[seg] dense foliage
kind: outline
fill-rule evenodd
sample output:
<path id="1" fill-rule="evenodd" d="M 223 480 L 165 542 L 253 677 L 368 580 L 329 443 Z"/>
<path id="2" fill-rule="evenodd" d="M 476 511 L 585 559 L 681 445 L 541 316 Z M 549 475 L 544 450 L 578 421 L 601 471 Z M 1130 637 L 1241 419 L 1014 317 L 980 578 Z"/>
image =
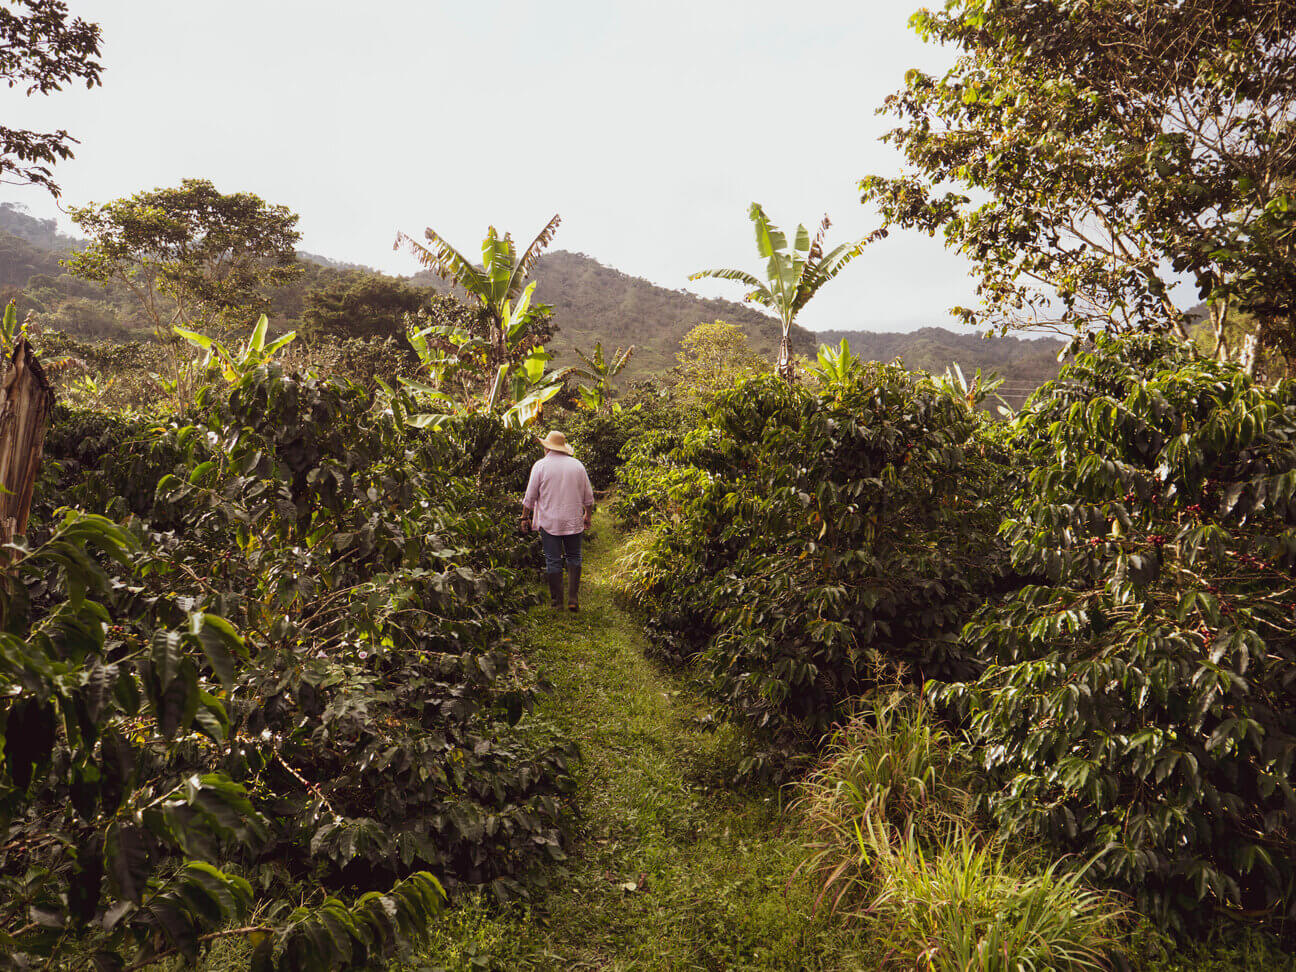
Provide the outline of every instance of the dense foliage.
<path id="1" fill-rule="evenodd" d="M 614 488 L 621 465 L 623 450 L 635 450 L 649 437 L 659 432 L 678 429 L 679 415 L 670 402 L 659 395 L 651 392 L 638 400 L 614 411 L 594 412 L 581 409 L 554 418 L 557 427 L 564 431 L 586 469 L 594 489 L 600 492 Z"/>
<path id="2" fill-rule="evenodd" d="M 533 600 L 521 585 L 530 549 L 504 528 L 502 512 L 539 449 L 490 418 L 470 416 L 434 437 L 407 429 L 400 405 L 356 385 L 288 374 L 269 364 L 247 371 L 227 390 L 205 390 L 191 412 L 158 425 L 64 410 L 49 437 L 50 465 L 21 579 L 5 598 L 0 720 L 4 738 L 0 791 L 8 830 L 0 852 L 7 954 L 41 956 L 88 944 L 108 969 L 134 945 L 143 957 L 176 951 L 190 958 L 222 934 L 248 934 L 264 967 L 313 968 L 370 962 L 423 935 L 449 887 L 475 884 L 510 899 L 543 875 L 533 864 L 562 858 L 571 747 L 526 715 L 539 687 L 508 635 L 511 617 Z M 56 502 L 105 512 L 122 522 L 49 509 Z"/>
<path id="3" fill-rule="evenodd" d="M 988 775 L 981 802 L 1010 834 L 1042 833 L 1067 850 L 1098 856 L 1093 872 L 1130 890 L 1143 908 L 1179 921 L 1208 910 L 1291 922 L 1296 909 L 1296 795 L 1291 782 L 1296 750 L 1296 592 L 1296 386 L 1261 387 L 1238 368 L 1205 361 L 1193 348 L 1167 339 L 1097 340 L 1035 398 L 1011 430 L 1030 462 L 1001 533 L 1028 585 L 986 605 L 967 630 L 966 647 L 985 661 L 979 679 L 932 689 L 968 726 L 977 759 Z"/>
<path id="4" fill-rule="evenodd" d="M 663 458 L 659 447 L 670 434 L 648 439 L 623 471 L 623 479 L 655 493 L 662 505 L 647 515 L 658 522 L 659 538 L 638 572 L 659 652 L 677 661 L 693 661 L 724 714 L 765 729 L 779 744 L 811 745 L 880 674 L 902 669 L 918 679 L 970 671 L 956 633 L 1001 573 L 1003 558 L 992 532 L 998 520 L 985 502 L 999 472 L 974 441 L 981 423 L 967 403 L 927 380 L 891 366 L 852 364 L 810 391 L 767 376 L 747 380 L 715 398 L 698 429 L 685 433 Z M 748 760 L 749 771 L 786 769 L 764 763 L 769 754 Z M 635 495 L 621 501 L 641 516 Z M 661 475 L 673 482 L 664 489 L 653 485 Z"/>
<path id="5" fill-rule="evenodd" d="M 1296 7 L 1287 0 L 1110 0 L 1099 5 L 1060 0 L 953 0 L 938 11 L 919 10 L 912 22 L 922 37 L 958 50 L 958 60 L 942 78 L 912 69 L 885 107 L 899 122 L 887 138 L 902 150 L 910 167 L 901 178 L 868 177 L 862 183 L 866 201 L 877 202 L 887 223 L 937 233 L 973 262 L 983 307 L 961 311 L 967 321 L 994 326 L 1049 325 L 1078 328 L 1173 329 L 1186 339 L 1189 321 L 1175 285 L 1189 279 L 1207 306 L 1217 356 L 1255 366 L 1254 348 L 1229 331 L 1230 316 L 1241 310 L 1254 316 L 1253 338 L 1290 356 L 1296 348 L 1292 295 L 1296 290 L 1296 209 L 1292 199 L 1296 138 Z"/>
<path id="6" fill-rule="evenodd" d="M 98 25 L 72 16 L 64 0 L 17 0 L 0 11 L 0 80 L 7 88 L 24 87 L 26 95 L 52 93 L 75 81 L 85 83 L 88 88 L 99 85 L 102 67 L 97 59 L 100 53 L 101 31 Z M 39 185 L 58 197 L 59 189 L 53 179 L 50 166 L 72 156 L 71 144 L 77 141 L 64 130 L 51 133 L 0 126 L 0 182 Z"/>
<path id="7" fill-rule="evenodd" d="M 405 316 L 429 311 L 434 300 L 447 301 L 452 305 L 457 305 L 453 298 L 422 288 L 412 286 L 400 279 L 378 274 L 357 271 L 315 287 L 306 293 L 302 315 L 303 329 L 308 336 L 327 336 L 335 338 L 364 337 L 401 339 L 405 331 Z"/>
<path id="8" fill-rule="evenodd" d="M 178 187 L 145 191 L 109 203 L 71 208 L 70 213 L 90 241 L 65 262 L 72 274 L 87 281 L 124 286 L 136 296 L 159 337 L 169 337 L 172 325 L 191 327 L 199 323 L 248 324 L 269 307 L 268 289 L 292 280 L 301 272 L 295 253 L 297 215 L 284 206 L 269 204 L 251 192 L 221 194 L 208 179 L 185 179 Z"/>

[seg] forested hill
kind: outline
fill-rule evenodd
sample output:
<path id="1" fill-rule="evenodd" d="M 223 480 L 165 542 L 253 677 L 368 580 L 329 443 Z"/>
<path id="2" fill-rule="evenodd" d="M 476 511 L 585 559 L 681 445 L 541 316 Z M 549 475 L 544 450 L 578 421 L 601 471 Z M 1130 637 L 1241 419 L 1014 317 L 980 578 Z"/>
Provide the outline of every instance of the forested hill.
<path id="1" fill-rule="evenodd" d="M 755 307 L 735 301 L 703 298 L 682 289 L 670 289 L 611 268 L 584 254 L 556 251 L 541 256 L 534 270 L 538 299 L 554 306 L 558 331 L 551 345 L 561 363 L 574 363 L 573 347 L 588 351 L 599 341 L 607 351 L 633 344 L 637 350 L 624 376 L 633 380 L 664 372 L 675 364 L 680 339 L 696 324 L 721 319 L 744 327 L 755 350 L 772 362 L 779 339 L 779 322 Z M 106 288 L 70 277 L 58 263 L 82 242 L 58 231 L 55 221 L 39 219 L 8 203 L 0 204 L 0 297 L 22 294 L 21 309 L 35 311 L 47 325 L 82 337 L 146 337 L 150 329 L 126 288 Z M 862 358 L 888 361 L 900 357 L 908 367 L 941 373 L 955 361 L 970 375 L 977 367 L 1009 379 L 1005 389 L 1013 402 L 1057 372 L 1058 340 L 984 339 L 930 327 L 908 333 L 794 330 L 793 351 L 813 357 L 819 343 L 837 344 L 843 337 Z M 371 269 L 302 251 L 306 274 L 275 294 L 273 316 L 278 327 L 299 327 L 301 311 L 311 290 L 376 275 Z M 425 271 L 409 279 L 412 284 L 445 289 L 440 280 Z"/>
<path id="2" fill-rule="evenodd" d="M 60 274 L 59 259 L 71 251 L 77 241 L 58 232 L 54 221 L 36 219 L 7 203 L 0 203 L 0 286 L 23 287 L 31 277 L 42 274 Z"/>
<path id="3" fill-rule="evenodd" d="M 992 372 L 1005 379 L 1002 390 L 1005 398 L 1016 404 L 1042 383 L 1056 376 L 1059 368 L 1058 355 L 1066 343 L 1056 338 L 1022 338 L 1007 336 L 983 337 L 976 334 L 958 334 L 940 327 L 926 327 L 910 332 L 820 331 L 813 334 L 818 343 L 835 345 L 845 338 L 853 353 L 866 360 L 890 361 L 900 357 L 907 368 L 941 374 L 954 363 L 958 364 L 969 380 L 979 367 L 986 374 Z"/>
<path id="4" fill-rule="evenodd" d="M 536 298 L 554 306 L 554 319 L 560 329 L 553 346 L 566 357 L 572 346 L 587 351 L 599 340 L 607 350 L 634 344 L 637 350 L 626 374 L 638 378 L 672 368 L 680 340 L 694 325 L 719 319 L 744 327 L 755 350 L 772 361 L 778 348 L 780 326 L 777 320 L 752 306 L 728 300 L 702 298 L 686 291 L 666 288 L 606 266 L 587 255 L 558 250 L 541 256 L 532 272 L 537 284 Z M 794 352 L 813 354 L 818 342 L 810 332 L 796 327 L 793 337 Z M 417 283 L 440 287 L 440 280 L 426 271 L 412 278 Z"/>

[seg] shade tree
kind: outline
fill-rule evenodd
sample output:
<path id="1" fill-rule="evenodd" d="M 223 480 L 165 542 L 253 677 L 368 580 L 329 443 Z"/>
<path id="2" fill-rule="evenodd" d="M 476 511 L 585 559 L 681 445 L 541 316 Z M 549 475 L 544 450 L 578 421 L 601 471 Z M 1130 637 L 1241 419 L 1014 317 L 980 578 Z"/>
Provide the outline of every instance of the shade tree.
<path id="1" fill-rule="evenodd" d="M 145 191 L 107 203 L 70 208 L 70 215 L 89 239 L 89 244 L 65 262 L 72 274 L 94 282 L 123 285 L 135 296 L 158 334 L 169 336 L 172 327 L 249 325 L 269 308 L 268 290 L 294 279 L 301 271 L 295 255 L 297 215 L 284 206 L 271 205 L 252 193 L 222 194 L 206 179 L 186 179 L 177 187 Z"/>
<path id="2" fill-rule="evenodd" d="M 1213 355 L 1255 367 L 1257 345 L 1296 353 L 1296 7 L 1285 0 L 1119 0 L 1083 5 L 1063 0 L 955 0 L 940 11 L 920 11 L 911 22 L 921 37 L 961 52 L 953 67 L 941 77 L 913 69 L 881 109 L 899 122 L 886 138 L 904 154 L 908 169 L 898 177 L 872 175 L 860 182 L 864 200 L 880 208 L 886 225 L 925 230 L 969 258 L 978 281 L 979 308 L 954 308 L 965 323 L 1004 329 L 1028 326 L 1123 331 L 1153 328 L 1190 336 L 1189 304 L 1205 301 Z M 1254 315 L 1255 327 L 1240 336 L 1230 326 L 1239 311 Z"/>

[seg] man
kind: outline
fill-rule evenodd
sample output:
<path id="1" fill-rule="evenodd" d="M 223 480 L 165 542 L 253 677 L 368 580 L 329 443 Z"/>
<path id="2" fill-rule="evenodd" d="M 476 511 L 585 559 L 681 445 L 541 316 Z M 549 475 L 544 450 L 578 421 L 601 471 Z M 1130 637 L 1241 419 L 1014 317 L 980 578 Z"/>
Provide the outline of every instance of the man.
<path id="1" fill-rule="evenodd" d="M 590 527 L 594 503 L 592 488 L 584 466 L 575 456 L 563 433 L 552 430 L 540 443 L 545 448 L 545 456 L 533 464 L 523 502 L 522 529 L 527 532 L 533 525 L 540 532 L 546 564 L 546 577 L 554 610 L 562 611 L 562 573 L 564 559 L 568 572 L 567 609 L 574 612 L 579 610 L 578 597 L 581 572 L 581 548 L 583 531 Z"/>

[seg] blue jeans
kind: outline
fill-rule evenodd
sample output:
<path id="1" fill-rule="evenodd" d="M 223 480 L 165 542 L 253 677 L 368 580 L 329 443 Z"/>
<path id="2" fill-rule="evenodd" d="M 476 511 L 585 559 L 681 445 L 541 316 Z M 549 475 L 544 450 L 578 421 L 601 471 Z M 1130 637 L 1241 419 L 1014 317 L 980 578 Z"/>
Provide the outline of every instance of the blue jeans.
<path id="1" fill-rule="evenodd" d="M 562 573 L 564 559 L 569 568 L 580 566 L 582 533 L 561 536 L 553 535 L 540 528 L 539 532 L 546 563 L 546 574 Z"/>

